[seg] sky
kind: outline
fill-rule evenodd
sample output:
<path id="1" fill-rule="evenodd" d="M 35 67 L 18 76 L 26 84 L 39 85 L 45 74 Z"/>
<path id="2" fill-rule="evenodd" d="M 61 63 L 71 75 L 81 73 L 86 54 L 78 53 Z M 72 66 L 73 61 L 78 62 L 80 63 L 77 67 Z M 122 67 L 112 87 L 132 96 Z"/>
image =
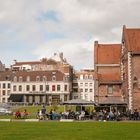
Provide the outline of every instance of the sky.
<path id="1" fill-rule="evenodd" d="M 12 60 L 23 61 L 33 61 L 38 60 L 44 57 L 50 58 L 54 53 L 58 53 L 63 52 L 64 56 L 71 65 L 77 70 L 85 68 L 90 68 L 94 66 L 94 41 L 97 40 L 101 43 L 121 43 L 122 28 L 124 24 L 129 28 L 140 28 L 140 0 L 0 0 L 0 59 L 8 68 L 14 61 Z"/>

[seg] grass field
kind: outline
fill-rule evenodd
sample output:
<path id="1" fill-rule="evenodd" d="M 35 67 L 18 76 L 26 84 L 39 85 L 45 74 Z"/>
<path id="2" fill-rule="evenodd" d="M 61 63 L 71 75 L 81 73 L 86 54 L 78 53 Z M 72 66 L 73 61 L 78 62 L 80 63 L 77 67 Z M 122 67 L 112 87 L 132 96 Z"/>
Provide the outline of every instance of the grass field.
<path id="1" fill-rule="evenodd" d="M 0 122 L 0 140 L 139 140 L 140 138 L 140 123 L 132 122 Z"/>

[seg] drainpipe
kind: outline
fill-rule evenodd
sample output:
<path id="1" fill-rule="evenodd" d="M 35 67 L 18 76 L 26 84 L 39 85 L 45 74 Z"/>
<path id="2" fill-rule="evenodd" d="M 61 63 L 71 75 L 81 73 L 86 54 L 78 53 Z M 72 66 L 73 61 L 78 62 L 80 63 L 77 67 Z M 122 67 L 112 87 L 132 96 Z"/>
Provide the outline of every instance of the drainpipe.
<path id="1" fill-rule="evenodd" d="M 132 62 L 131 58 L 131 54 L 132 53 L 128 52 L 128 97 L 129 95 L 128 103 L 128 107 L 131 111 L 132 109 L 132 72 L 131 63 L 132 65 L 131 60 Z"/>

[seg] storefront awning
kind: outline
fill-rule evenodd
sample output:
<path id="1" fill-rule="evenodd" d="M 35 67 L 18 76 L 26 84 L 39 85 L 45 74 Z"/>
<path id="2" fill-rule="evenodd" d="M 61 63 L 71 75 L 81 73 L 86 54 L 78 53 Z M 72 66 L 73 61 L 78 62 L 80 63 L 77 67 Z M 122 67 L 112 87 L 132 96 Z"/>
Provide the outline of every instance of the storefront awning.
<path id="1" fill-rule="evenodd" d="M 63 102 L 64 105 L 96 105 L 95 102 L 91 101 L 84 100 L 80 99 L 74 99 L 72 100 L 71 100 Z"/>
<path id="2" fill-rule="evenodd" d="M 23 94 L 11 94 L 9 98 L 8 99 L 9 101 L 16 102 L 22 102 L 23 100 Z"/>

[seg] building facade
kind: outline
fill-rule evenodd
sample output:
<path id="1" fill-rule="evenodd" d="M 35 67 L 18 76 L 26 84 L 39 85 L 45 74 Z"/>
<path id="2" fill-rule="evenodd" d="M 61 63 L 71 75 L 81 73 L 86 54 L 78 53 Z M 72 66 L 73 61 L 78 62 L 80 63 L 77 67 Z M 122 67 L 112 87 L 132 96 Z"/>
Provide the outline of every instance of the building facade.
<path id="1" fill-rule="evenodd" d="M 9 99 L 9 102 L 21 102 L 33 104 L 34 103 L 38 103 L 38 104 L 42 103 L 53 104 L 57 104 L 67 100 L 71 99 L 72 89 L 72 81 L 73 67 L 69 64 L 67 63 L 66 59 L 63 58 L 63 54 L 61 52 L 58 56 L 58 54 L 54 54 L 54 56 L 48 59 L 44 58 L 39 61 L 23 62 L 19 62 L 15 61 L 15 62 L 8 71 L 4 71 L 0 73 L 1 93 L 1 102 L 7 102 Z M 5 100 L 4 97 L 4 93 L 3 84 L 10 84 L 9 87 L 5 85 L 5 91 L 7 96 Z M 7 81 L 6 77 L 8 77 Z"/>
<path id="2" fill-rule="evenodd" d="M 95 87 L 95 101 L 100 105 L 109 105 L 107 106 L 114 105 L 122 105 L 126 104 L 124 98 L 122 91 L 122 87 L 121 72 L 120 64 L 121 50 L 121 44 L 98 44 L 97 40 L 96 42 L 95 40 L 94 53 L 94 65 L 96 78 Z"/>
<path id="3" fill-rule="evenodd" d="M 123 83 L 123 91 L 128 104 L 128 108 L 132 110 L 136 109 L 140 109 L 140 28 L 128 28 L 125 26 L 123 26 L 122 41 L 121 61 L 121 75 Z"/>
<path id="4" fill-rule="evenodd" d="M 10 95 L 11 91 L 11 82 L 10 78 L 11 72 L 9 71 L 4 71 L 0 72 L 0 103 L 4 103 L 8 102 L 8 99 Z"/>
<path id="5" fill-rule="evenodd" d="M 73 80 L 73 87 L 72 98 L 75 99 L 79 98 L 82 99 L 90 101 L 94 101 L 94 70 L 92 69 L 84 69 L 80 71 L 74 73 Z"/>

